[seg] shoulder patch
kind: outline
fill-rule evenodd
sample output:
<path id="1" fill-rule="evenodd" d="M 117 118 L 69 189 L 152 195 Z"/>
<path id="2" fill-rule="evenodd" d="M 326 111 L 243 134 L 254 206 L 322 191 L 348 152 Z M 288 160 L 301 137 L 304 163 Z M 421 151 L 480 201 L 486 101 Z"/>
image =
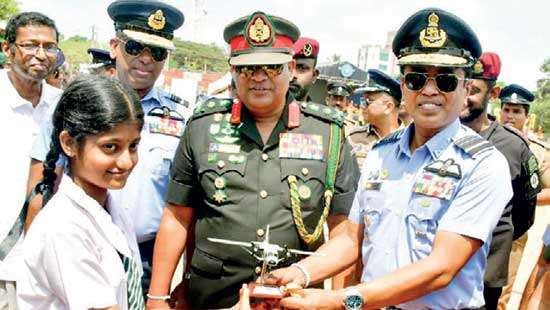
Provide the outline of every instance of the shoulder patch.
<path id="1" fill-rule="evenodd" d="M 342 127 L 344 123 L 344 113 L 334 108 L 312 102 L 307 102 L 303 101 L 305 102 L 300 102 L 300 108 L 303 113 L 314 116 L 329 122 L 333 122 Z"/>
<path id="2" fill-rule="evenodd" d="M 463 137 L 453 141 L 454 144 L 468 154 L 473 157 L 477 154 L 485 150 L 488 150 L 494 148 L 491 142 L 488 141 L 476 134 L 470 134 Z"/>
<path id="3" fill-rule="evenodd" d="M 228 111 L 231 107 L 233 103 L 231 99 L 224 99 L 213 98 L 201 103 L 195 108 L 193 114 L 189 120 L 200 118 L 204 116 L 219 112 L 224 112 Z"/>
<path id="4" fill-rule="evenodd" d="M 392 133 L 379 141 L 373 145 L 372 149 L 373 149 L 380 146 L 397 142 L 401 137 L 405 131 L 403 128 Z"/>

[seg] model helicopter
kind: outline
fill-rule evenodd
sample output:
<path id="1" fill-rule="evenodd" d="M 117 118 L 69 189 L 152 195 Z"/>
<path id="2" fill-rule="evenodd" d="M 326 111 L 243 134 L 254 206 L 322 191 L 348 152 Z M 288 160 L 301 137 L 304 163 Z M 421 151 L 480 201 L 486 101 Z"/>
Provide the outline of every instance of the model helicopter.
<path id="1" fill-rule="evenodd" d="M 286 246 L 282 247 L 276 244 L 269 243 L 269 232 L 270 226 L 267 224 L 264 241 L 260 242 L 255 241 L 247 242 L 236 241 L 216 238 L 207 238 L 209 241 L 224 244 L 241 246 L 246 251 L 259 261 L 262 261 L 266 265 L 270 267 L 276 267 L 282 260 L 292 257 L 293 254 L 298 255 L 305 255 L 324 256 L 324 254 L 287 248 Z"/>

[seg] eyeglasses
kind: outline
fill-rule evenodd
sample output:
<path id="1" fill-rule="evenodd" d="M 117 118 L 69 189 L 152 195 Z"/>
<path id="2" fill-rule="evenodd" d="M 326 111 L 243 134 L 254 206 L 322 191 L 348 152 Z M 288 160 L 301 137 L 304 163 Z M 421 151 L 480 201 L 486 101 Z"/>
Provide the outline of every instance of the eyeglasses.
<path id="1" fill-rule="evenodd" d="M 46 55 L 51 56 L 55 56 L 58 54 L 59 50 L 58 46 L 55 44 L 51 44 L 45 45 L 30 43 L 15 43 L 13 44 L 22 50 L 27 53 L 36 55 L 41 48 L 44 51 Z"/>
<path id="2" fill-rule="evenodd" d="M 432 79 L 434 80 L 439 91 L 446 93 L 452 92 L 456 90 L 459 81 L 463 81 L 467 79 L 460 79 L 457 75 L 453 74 L 439 74 L 434 77 L 428 77 L 428 75 L 424 73 L 410 72 L 404 75 L 405 84 L 409 90 L 415 91 L 419 91 L 424 88 L 428 81 L 428 80 Z"/>
<path id="3" fill-rule="evenodd" d="M 132 56 L 137 56 L 141 54 L 145 48 L 148 48 L 150 52 L 153 59 L 157 62 L 164 61 L 167 57 L 168 53 L 167 49 L 143 44 L 134 40 L 130 40 L 126 41 L 121 40 L 124 44 L 124 49 L 126 53 Z"/>
<path id="4" fill-rule="evenodd" d="M 271 80 L 272 79 L 277 76 L 283 71 L 284 65 L 285 64 L 273 64 L 271 65 L 253 65 L 235 66 L 235 71 L 240 74 L 243 74 L 246 78 L 250 78 L 254 73 L 256 70 L 260 69 L 264 71 L 268 76 Z"/>

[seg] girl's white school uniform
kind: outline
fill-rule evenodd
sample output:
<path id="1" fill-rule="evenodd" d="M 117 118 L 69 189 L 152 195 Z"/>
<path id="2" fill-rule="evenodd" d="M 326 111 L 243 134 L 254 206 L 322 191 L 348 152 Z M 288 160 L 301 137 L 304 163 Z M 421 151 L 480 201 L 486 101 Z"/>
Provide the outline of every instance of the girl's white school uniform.
<path id="1" fill-rule="evenodd" d="M 119 253 L 134 258 L 141 267 L 140 257 L 131 222 L 123 207 L 110 205 L 108 197 L 106 210 L 72 181 L 70 177 L 64 176 L 61 181 L 58 191 L 34 220 L 25 238 L 23 245 L 24 264 L 20 276 L 17 280 L 17 301 L 20 309 L 83 309 L 108 307 L 118 304 L 121 309 L 127 309 L 126 277 Z"/>

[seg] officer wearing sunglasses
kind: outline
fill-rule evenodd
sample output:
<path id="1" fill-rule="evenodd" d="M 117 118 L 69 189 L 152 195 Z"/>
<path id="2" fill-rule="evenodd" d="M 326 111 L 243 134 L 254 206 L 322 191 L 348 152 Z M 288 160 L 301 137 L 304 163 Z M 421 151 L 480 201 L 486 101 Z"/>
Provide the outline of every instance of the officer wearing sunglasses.
<path id="1" fill-rule="evenodd" d="M 375 69 L 369 69 L 368 72 L 369 77 L 367 86 L 356 90 L 356 94 L 363 96 L 363 100 L 365 107 L 363 111 L 364 118 L 367 122 L 367 125 L 352 129 L 347 138 L 353 149 L 352 153 L 354 154 L 360 167 L 361 167 L 369 151 L 376 142 L 399 129 L 398 111 L 401 99 L 401 91 L 399 82 L 395 80 L 382 71 Z"/>
<path id="2" fill-rule="evenodd" d="M 208 241 L 209 237 L 245 241 L 262 241 L 266 234 L 266 226 L 270 224 L 269 241 L 293 249 L 316 249 L 323 241 L 323 226 L 327 221 L 333 238 L 348 214 L 357 183 L 358 168 L 350 152 L 350 147 L 343 137 L 343 114 L 335 109 L 311 102 L 297 102 L 289 90 L 289 85 L 295 65 L 292 55 L 293 44 L 299 37 L 299 29 L 288 20 L 256 11 L 231 23 L 224 29 L 224 38 L 231 50 L 229 62 L 236 88 L 234 100 L 210 99 L 196 109 L 185 130 L 175 160 L 167 197 L 168 205 L 164 213 L 155 248 L 153 280 L 149 294 L 167 295 L 173 271 L 187 241 L 194 241 L 195 245 L 185 298 L 192 308 L 229 308 L 237 302 L 241 285 L 255 280 L 262 273 L 262 263 L 237 246 L 224 246 Z M 296 258 L 282 261 L 282 266 L 289 266 Z M 147 305 L 154 308 L 168 305 L 151 302 Z"/>
<path id="3" fill-rule="evenodd" d="M 514 277 L 510 278 L 511 274 L 515 275 L 521 256 L 521 245 L 527 241 L 527 235 L 523 236 L 533 222 L 537 197 L 537 193 L 542 189 L 535 155 L 531 152 L 528 144 L 519 131 L 489 119 L 487 112 L 488 101 L 499 97 L 500 89 L 496 83 L 500 72 L 501 64 L 500 57 L 496 53 L 484 52 L 473 67 L 472 87 L 460 117 L 461 122 L 480 134 L 484 138 L 492 143 L 504 156 L 507 160 L 511 176 L 514 195 L 507 205 L 493 233 L 484 280 L 484 293 L 487 309 L 496 309 L 504 286 L 508 287 L 507 291 L 510 292 Z M 515 247 L 512 243 L 514 239 L 518 239 Z M 507 303 L 503 301 L 501 306 L 505 307 Z M 512 248 L 516 249 L 511 254 Z"/>
<path id="4" fill-rule="evenodd" d="M 459 122 L 459 115 L 470 87 L 466 80 L 471 66 L 481 53 L 481 47 L 475 34 L 465 22 L 451 13 L 434 8 L 419 11 L 406 20 L 394 38 L 393 49 L 404 75 L 400 81 L 405 107 L 414 120 L 411 125 L 379 141 L 368 154 L 363 166 L 361 179 L 349 218 L 347 233 L 332 239 L 319 250 L 326 257 L 310 256 L 298 263 L 308 276 L 289 268 L 273 272 L 271 277 L 279 279 L 278 285 L 290 281 L 303 285 L 308 278 L 312 284 L 354 262 L 361 249 L 364 268 L 360 285 L 329 293 L 325 291 L 305 290 L 302 297 L 283 298 L 282 305 L 286 308 L 315 309 L 314 305 L 323 305 L 325 309 L 340 309 L 343 301 L 346 309 L 379 308 L 386 307 L 401 309 L 483 309 L 483 275 L 492 232 L 512 192 L 509 172 L 505 158 L 488 142 Z"/>
<path id="5" fill-rule="evenodd" d="M 164 204 L 164 197 L 168 186 L 169 172 L 179 139 L 184 127 L 184 121 L 180 116 L 183 108 L 180 98 L 154 87 L 163 67 L 169 50 L 175 50 L 173 42 L 174 31 L 183 24 L 184 16 L 177 8 L 159 1 L 147 0 L 117 0 L 109 5 L 107 12 L 114 22 L 116 37 L 110 40 L 112 58 L 116 59 L 116 77 L 139 94 L 146 117 L 142 137 L 138 150 L 140 159 L 129 178 L 124 189 L 111 192 L 112 203 L 124 205 L 128 210 L 133 222 L 143 265 L 142 287 L 145 294 L 148 290 L 150 278 L 154 243 Z M 48 151 L 51 132 L 51 124 L 42 131 L 33 148 L 29 191 L 42 177 L 42 164 Z M 29 213 L 29 223 L 41 207 L 30 206 Z M 63 163 L 59 162 L 58 172 L 62 171 Z M 163 298 L 157 296 L 151 298 Z"/>

